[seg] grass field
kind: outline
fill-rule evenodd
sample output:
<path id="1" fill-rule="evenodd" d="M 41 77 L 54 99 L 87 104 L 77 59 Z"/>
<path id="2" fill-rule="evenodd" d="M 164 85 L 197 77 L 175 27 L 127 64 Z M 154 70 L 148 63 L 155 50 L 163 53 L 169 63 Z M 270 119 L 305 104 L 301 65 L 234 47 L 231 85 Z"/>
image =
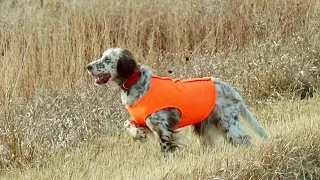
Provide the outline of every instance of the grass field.
<path id="1" fill-rule="evenodd" d="M 320 141 L 319 124 L 320 113 L 318 108 L 320 96 L 304 101 L 285 101 L 263 106 L 257 109 L 253 108 L 256 116 L 264 125 L 273 138 L 267 141 L 256 138 L 255 146 L 250 148 L 235 148 L 227 144 L 216 149 L 200 149 L 188 129 L 183 132 L 189 144 L 171 157 L 165 160 L 160 152 L 160 148 L 153 137 L 150 137 L 146 143 L 142 144 L 134 141 L 124 133 L 116 132 L 106 135 L 96 132 L 96 138 L 74 142 L 72 137 L 66 138 L 69 148 L 61 148 L 55 152 L 42 152 L 46 158 L 40 159 L 38 152 L 33 152 L 38 160 L 28 165 L 23 163 L 21 168 L 10 168 L 0 177 L 4 179 L 211 179 L 215 178 L 219 179 L 320 179 Z M 62 133 L 70 131 L 69 136 L 79 136 L 80 131 L 74 135 L 72 126 L 63 131 L 57 128 L 53 131 Z M 78 146 L 70 148 L 72 144 L 77 144 Z M 56 134 L 48 132 L 48 135 Z M 52 148 L 44 147 L 48 150 Z"/>
<path id="2" fill-rule="evenodd" d="M 7 179 L 204 179 L 220 178 L 227 179 L 320 179 L 319 107 L 320 67 L 320 3 L 316 0 L 285 0 L 281 1 L 253 0 L 160 0 L 95 0 L 91 1 L 81 0 L 45 0 L 42 7 L 39 0 L 0 0 L 0 178 Z M 200 149 L 187 128 L 184 132 L 189 142 L 187 147 L 178 152 L 167 160 L 162 159 L 158 145 L 152 138 L 145 144 L 134 142 L 123 130 L 122 123 L 130 117 L 120 104 L 118 88 L 111 85 L 100 87 L 95 86 L 85 67 L 87 63 L 100 57 L 101 53 L 108 47 L 123 47 L 133 52 L 139 62 L 147 64 L 159 75 L 181 78 L 208 76 L 216 76 L 228 82 L 240 92 L 257 118 L 270 133 L 272 138 L 267 141 L 256 140 L 256 146 L 247 149 L 231 147 L 227 145 L 214 149 Z"/>

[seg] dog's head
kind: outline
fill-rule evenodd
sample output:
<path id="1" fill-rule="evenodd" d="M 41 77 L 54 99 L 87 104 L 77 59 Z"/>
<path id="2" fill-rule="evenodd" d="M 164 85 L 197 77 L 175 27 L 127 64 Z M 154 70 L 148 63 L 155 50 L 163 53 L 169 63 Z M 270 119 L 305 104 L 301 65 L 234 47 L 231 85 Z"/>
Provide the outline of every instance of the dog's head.
<path id="1" fill-rule="evenodd" d="M 119 48 L 110 48 L 105 51 L 100 59 L 90 63 L 87 65 L 87 69 L 90 74 L 95 77 L 95 83 L 99 85 L 105 84 L 110 80 L 114 81 L 120 85 L 125 81 L 131 77 L 139 68 L 138 64 L 134 58 L 131 52 L 125 49 Z"/>

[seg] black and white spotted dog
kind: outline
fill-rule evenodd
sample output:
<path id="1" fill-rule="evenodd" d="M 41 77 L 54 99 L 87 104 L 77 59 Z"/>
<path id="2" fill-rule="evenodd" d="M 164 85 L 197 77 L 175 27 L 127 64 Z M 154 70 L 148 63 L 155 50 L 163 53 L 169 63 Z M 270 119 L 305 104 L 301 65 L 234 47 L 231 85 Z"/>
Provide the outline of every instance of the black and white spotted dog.
<path id="1" fill-rule="evenodd" d="M 217 139 L 220 134 L 235 145 L 246 145 L 250 144 L 250 136 L 244 132 L 242 125 L 238 118 L 240 113 L 245 117 L 261 137 L 268 138 L 268 134 L 253 116 L 247 108 L 241 96 L 228 84 L 216 78 L 211 78 L 216 87 L 217 93 L 217 98 L 215 106 L 209 115 L 199 123 L 192 125 L 195 133 L 202 145 L 215 145 Z M 121 99 L 123 104 L 127 107 L 135 104 L 146 94 L 150 87 L 150 80 L 153 75 L 150 69 L 137 63 L 132 53 L 127 50 L 120 48 L 110 48 L 104 52 L 101 58 L 87 65 L 87 69 L 90 74 L 95 77 L 95 83 L 99 85 L 105 84 L 110 80 L 115 82 L 121 89 Z M 172 151 L 181 145 L 178 142 L 178 137 L 175 131 L 175 126 L 179 123 L 181 115 L 180 110 L 173 108 L 164 108 L 148 116 L 146 122 L 148 128 L 144 127 L 139 127 L 128 120 L 124 124 L 128 132 L 136 139 L 143 141 L 147 138 L 146 129 L 151 130 L 160 143 L 162 151 L 166 153 Z M 140 71 L 142 75 L 127 87 L 124 87 L 134 74 Z"/>

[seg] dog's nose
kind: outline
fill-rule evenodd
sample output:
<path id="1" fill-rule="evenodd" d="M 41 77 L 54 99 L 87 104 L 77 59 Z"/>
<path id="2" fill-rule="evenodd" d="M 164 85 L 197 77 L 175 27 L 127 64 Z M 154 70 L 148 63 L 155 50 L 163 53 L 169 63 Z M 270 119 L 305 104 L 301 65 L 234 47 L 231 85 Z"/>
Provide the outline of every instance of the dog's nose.
<path id="1" fill-rule="evenodd" d="M 88 65 L 87 68 L 88 71 L 92 70 L 94 68 L 90 65 Z"/>

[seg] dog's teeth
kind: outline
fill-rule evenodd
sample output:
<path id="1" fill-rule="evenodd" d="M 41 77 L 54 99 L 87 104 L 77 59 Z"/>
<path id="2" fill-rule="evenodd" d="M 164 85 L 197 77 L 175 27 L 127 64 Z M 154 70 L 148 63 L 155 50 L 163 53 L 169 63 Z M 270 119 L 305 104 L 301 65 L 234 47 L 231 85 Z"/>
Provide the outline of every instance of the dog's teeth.
<path id="1" fill-rule="evenodd" d="M 95 82 L 97 82 L 101 80 L 101 76 L 97 76 L 95 79 Z"/>

